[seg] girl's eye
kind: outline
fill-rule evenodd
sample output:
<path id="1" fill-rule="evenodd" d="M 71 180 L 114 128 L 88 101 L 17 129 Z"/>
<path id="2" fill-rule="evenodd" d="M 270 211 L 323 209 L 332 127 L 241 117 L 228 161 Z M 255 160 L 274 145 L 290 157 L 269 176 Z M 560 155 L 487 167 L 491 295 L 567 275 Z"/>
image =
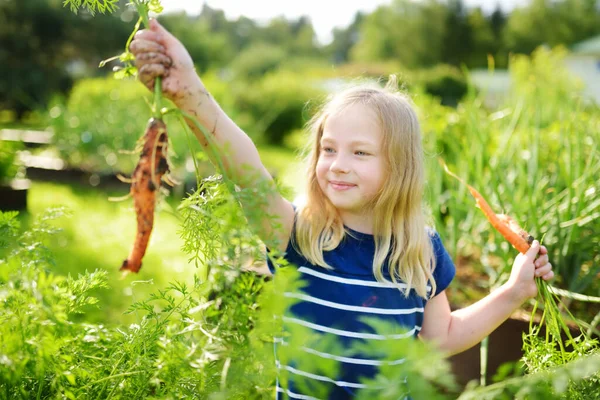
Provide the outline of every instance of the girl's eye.
<path id="1" fill-rule="evenodd" d="M 333 153 L 334 151 L 334 149 L 329 147 L 325 147 L 321 150 L 323 150 L 323 152 L 328 153 Z"/>
<path id="2" fill-rule="evenodd" d="M 370 155 L 366 152 L 362 151 L 356 151 L 355 154 L 359 156 L 365 156 Z"/>

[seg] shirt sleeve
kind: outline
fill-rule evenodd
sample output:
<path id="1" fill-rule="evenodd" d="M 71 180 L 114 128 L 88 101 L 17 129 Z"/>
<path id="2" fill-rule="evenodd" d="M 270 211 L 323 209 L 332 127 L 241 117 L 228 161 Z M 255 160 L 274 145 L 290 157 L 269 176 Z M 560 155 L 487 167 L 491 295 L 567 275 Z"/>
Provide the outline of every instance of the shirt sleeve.
<path id="1" fill-rule="evenodd" d="M 448 287 L 456 274 L 456 269 L 451 257 L 450 256 L 443 245 L 440 237 L 438 233 L 434 232 L 432 239 L 434 254 L 436 261 L 436 266 L 433 272 L 433 276 L 436 284 L 436 291 L 434 296 L 436 296 Z"/>

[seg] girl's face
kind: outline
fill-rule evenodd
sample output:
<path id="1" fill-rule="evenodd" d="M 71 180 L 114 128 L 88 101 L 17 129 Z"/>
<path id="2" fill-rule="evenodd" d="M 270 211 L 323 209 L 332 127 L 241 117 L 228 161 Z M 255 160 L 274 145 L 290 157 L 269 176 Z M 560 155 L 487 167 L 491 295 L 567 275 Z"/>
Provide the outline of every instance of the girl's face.
<path id="1" fill-rule="evenodd" d="M 349 215 L 360 216 L 370 212 L 364 208 L 378 193 L 384 181 L 385 164 L 382 149 L 382 132 L 377 122 L 375 113 L 363 105 L 357 104 L 348 107 L 338 113 L 329 116 L 325 123 L 320 143 L 320 152 L 316 168 L 317 180 L 322 191 L 341 214 L 343 219 Z"/>

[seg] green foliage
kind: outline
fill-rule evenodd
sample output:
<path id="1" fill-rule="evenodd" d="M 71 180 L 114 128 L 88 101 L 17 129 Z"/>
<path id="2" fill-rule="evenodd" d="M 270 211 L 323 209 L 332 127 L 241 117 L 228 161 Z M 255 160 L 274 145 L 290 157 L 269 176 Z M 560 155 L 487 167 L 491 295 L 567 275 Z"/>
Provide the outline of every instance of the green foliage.
<path id="1" fill-rule="evenodd" d="M 362 38 L 350 52 L 352 61 L 377 61 L 394 59 L 399 61 L 404 65 L 410 68 L 431 66 L 440 61 L 444 38 L 444 25 L 448 11 L 446 6 L 439 1 L 415 2 L 404 0 L 396 0 L 391 4 L 378 7 L 374 12 L 367 16 L 361 26 Z"/>
<path id="2" fill-rule="evenodd" d="M 181 41 L 188 51 L 199 71 L 203 73 L 212 67 L 214 68 L 224 65 L 234 58 L 235 54 L 235 49 L 230 45 L 230 40 L 223 26 L 221 30 L 213 30 L 211 26 L 210 20 L 206 18 L 189 16 L 184 13 L 177 13 L 173 14 L 168 14 L 160 17 L 160 23 Z"/>
<path id="3" fill-rule="evenodd" d="M 263 140 L 271 144 L 282 144 L 285 136 L 294 130 L 302 128 L 307 120 L 310 119 L 312 110 L 307 108 L 308 102 L 323 97 L 324 91 L 307 82 L 305 75 L 282 71 L 266 75 L 263 79 L 251 82 L 236 90 L 235 108 L 240 111 L 240 123 L 250 135 L 259 140 Z"/>
<path id="4" fill-rule="evenodd" d="M 246 79 L 253 80 L 261 77 L 279 67 L 285 59 L 287 54 L 283 48 L 265 43 L 255 43 L 242 51 L 231 64 L 231 68 L 237 79 Z"/>
<path id="5" fill-rule="evenodd" d="M 507 48 L 519 53 L 529 53 L 535 50 L 540 45 L 545 44 L 553 47 L 558 46 L 568 46 L 600 33 L 600 13 L 596 0 L 564 0 L 560 1 L 534 0 L 529 3 L 527 7 L 521 7 L 516 9 L 509 15 L 503 35 Z"/>
<path id="6" fill-rule="evenodd" d="M 17 238 L 16 233 L 15 213 L 0 214 L 0 230 L 11 238 L 10 252 L 1 258 L 0 301 L 0 360 L 5 368 L 0 369 L 0 398 L 13 399 L 64 395 L 68 398 L 154 397 L 163 398 L 203 398 L 220 394 L 228 398 L 267 398 L 271 392 L 274 376 L 272 349 L 262 338 L 253 338 L 254 348 L 249 347 L 253 319 L 273 317 L 272 308 L 267 304 L 259 310 L 256 303 L 265 279 L 250 273 L 241 275 L 239 266 L 221 264 L 212 269 L 209 281 L 196 279 L 191 286 L 176 282 L 145 300 L 133 304 L 130 310 L 139 321 L 128 328 L 114 328 L 75 322 L 72 315 L 83 311 L 96 300 L 89 296 L 90 291 L 106 286 L 106 272 L 87 273 L 76 279 L 59 277 L 48 273 L 53 261 L 44 244 L 46 236 L 56 234 L 49 221 L 61 214 L 54 211 Z M 276 308 L 286 303 L 279 300 L 272 303 Z"/>
<path id="7" fill-rule="evenodd" d="M 562 310 L 564 309 L 570 320 L 574 320 L 572 315 L 556 295 L 551 292 L 547 283 L 543 281 L 538 281 L 538 288 L 543 309 L 543 313 L 539 324 L 535 327 L 531 321 L 529 332 L 523 335 L 523 347 L 524 355 L 522 359 L 528 373 L 534 373 L 549 370 L 575 361 L 581 358 L 595 354 L 600 355 L 600 350 L 597 339 L 591 337 L 583 329 L 579 323 L 575 322 L 575 334 L 572 334 L 572 329 L 564 322 Z M 581 398 L 590 398 L 591 393 L 600 394 L 600 374 L 596 373 L 584 382 L 579 382 L 579 378 L 574 380 L 568 376 L 557 379 L 559 383 L 554 385 L 554 389 L 560 393 L 566 390 L 570 399 Z M 540 334 L 540 328 L 544 324 L 546 332 L 543 338 Z M 537 301 L 530 320 L 533 321 L 537 308 Z"/>
<path id="8" fill-rule="evenodd" d="M 18 166 L 16 164 L 17 155 L 17 151 L 23 147 L 16 142 L 0 141 L 0 184 L 9 182 L 11 180 L 16 176 L 18 170 Z"/>
<path id="9" fill-rule="evenodd" d="M 20 225 L 17 219 L 18 212 L 14 211 L 8 212 L 0 213 L 0 251 L 1 251 L 8 247 L 12 240 L 17 236 Z"/>
<path id="10" fill-rule="evenodd" d="M 560 61 L 560 53 L 539 51 L 531 58 L 514 58 L 511 64 L 513 83 L 509 98 L 496 110 L 488 110 L 482 106 L 482 99 L 472 92 L 456 109 L 446 108 L 425 97 L 417 96 L 429 154 L 441 156 L 452 170 L 481 192 L 496 212 L 510 214 L 537 239 L 544 236 L 559 284 L 572 291 L 593 294 L 597 287 L 594 276 L 600 271 L 597 261 L 600 255 L 595 235 L 599 230 L 597 214 L 600 210 L 596 195 L 600 189 L 596 178 L 600 172 L 600 163 L 598 126 L 600 114 L 597 106 L 585 103 L 575 85 L 567 78 Z M 499 234 L 494 233 L 466 189 L 447 179 L 438 163 L 437 156 L 430 156 L 429 193 L 433 208 L 436 224 L 443 229 L 452 254 L 481 259 L 484 271 L 489 274 L 491 282 L 500 282 L 506 279 L 514 252 Z"/>
<path id="11" fill-rule="evenodd" d="M 70 86 L 70 78 L 61 65 L 65 57 L 63 44 L 67 37 L 67 22 L 61 15 L 60 5 L 55 2 L 32 0 L 15 0 L 0 2 L 0 41 L 3 50 L 0 54 L 0 109 L 15 109 L 18 119 L 22 118 L 27 111 L 43 107 L 54 91 L 64 90 Z"/>
<path id="12" fill-rule="evenodd" d="M 460 400 L 485 400 L 508 399 L 548 400 L 561 399 L 598 399 L 598 379 L 597 374 L 600 369 L 600 354 L 595 354 L 580 358 L 562 366 L 548 369 L 538 373 L 512 378 L 487 386 L 477 388 L 472 385 L 457 398 Z"/>
<path id="13" fill-rule="evenodd" d="M 444 105 L 456 106 L 461 99 L 466 95 L 468 89 L 466 79 L 460 71 L 453 67 L 446 65 L 439 65 L 431 69 L 419 71 L 413 74 L 413 83 L 417 85 L 421 85 L 428 94 L 439 97 Z"/>
<path id="14" fill-rule="evenodd" d="M 71 10 L 76 14 L 80 8 L 85 8 L 93 15 L 97 12 L 105 13 L 107 12 L 112 13 L 117 9 L 117 5 L 120 0 L 64 0 L 64 6 L 69 6 Z"/>
<path id="15" fill-rule="evenodd" d="M 138 140 L 143 136 L 151 111 L 146 99 L 151 94 L 139 82 L 128 80 L 118 81 L 111 78 L 98 78 L 79 81 L 73 89 L 67 103 L 54 105 L 52 109 L 52 124 L 56 137 L 56 144 L 62 157 L 71 165 L 76 165 L 89 170 L 112 170 L 131 171 L 138 156 L 127 156 L 124 152 L 136 150 Z M 189 151 L 184 131 L 175 118 L 168 116 L 165 118 L 171 139 L 170 147 L 171 161 L 176 167 L 184 162 L 181 157 Z"/>
<path id="16" fill-rule="evenodd" d="M 0 108 L 16 110 L 16 119 L 20 120 L 33 110 L 43 110 L 56 93 L 64 94 L 70 89 L 74 80 L 85 75 L 98 75 L 97 66 L 100 60 L 122 46 L 131 28 L 117 16 L 100 14 L 92 19 L 83 20 L 88 13 L 76 16 L 62 7 L 63 0 L 7 0 L 0 3 L 0 46 L 3 50 L 0 54 Z"/>

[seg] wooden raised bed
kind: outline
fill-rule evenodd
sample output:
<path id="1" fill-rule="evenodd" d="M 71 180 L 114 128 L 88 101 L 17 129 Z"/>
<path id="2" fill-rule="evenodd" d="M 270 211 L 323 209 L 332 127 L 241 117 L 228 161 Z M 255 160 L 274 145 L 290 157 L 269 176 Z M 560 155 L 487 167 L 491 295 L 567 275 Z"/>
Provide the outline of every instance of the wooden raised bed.
<path id="1" fill-rule="evenodd" d="M 10 182 L 5 184 L 0 184 L 0 210 L 3 211 L 17 210 L 21 211 L 27 209 L 27 198 L 30 182 L 28 179 L 15 179 Z"/>

